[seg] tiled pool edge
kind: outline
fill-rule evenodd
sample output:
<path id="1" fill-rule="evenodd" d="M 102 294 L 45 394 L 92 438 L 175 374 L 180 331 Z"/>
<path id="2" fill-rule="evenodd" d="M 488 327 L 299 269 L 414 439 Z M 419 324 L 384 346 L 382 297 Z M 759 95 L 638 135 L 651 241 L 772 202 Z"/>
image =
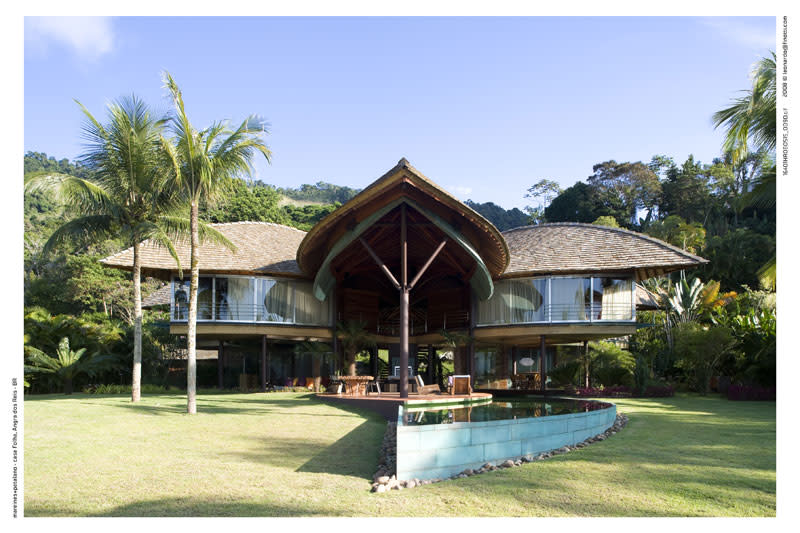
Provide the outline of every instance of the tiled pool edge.
<path id="1" fill-rule="evenodd" d="M 616 405 L 612 404 L 607 408 L 593 411 L 552 416 L 504 420 L 411 426 L 397 425 L 396 463 L 397 479 L 424 479 L 445 478 L 459 473 L 467 469 L 476 469 L 487 463 L 495 463 L 574 445 L 609 429 L 616 421 Z M 404 408 L 399 406 L 398 421 L 402 420 Z"/>

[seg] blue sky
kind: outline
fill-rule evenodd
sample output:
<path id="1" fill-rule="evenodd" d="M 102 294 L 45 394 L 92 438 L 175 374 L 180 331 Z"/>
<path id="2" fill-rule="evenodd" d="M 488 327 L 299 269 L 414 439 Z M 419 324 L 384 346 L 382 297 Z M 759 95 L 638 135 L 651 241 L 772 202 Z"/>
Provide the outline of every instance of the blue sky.
<path id="1" fill-rule="evenodd" d="M 270 121 L 273 165 L 257 162 L 257 178 L 281 187 L 323 181 L 363 188 L 404 157 L 433 180 L 465 200 L 492 201 L 508 208 L 526 206 L 525 190 L 541 178 L 555 179 L 565 187 L 592 174 L 592 165 L 609 159 L 646 162 L 655 154 L 670 155 L 681 161 L 691 154 L 705 163 L 718 155 L 722 134 L 711 127 L 710 115 L 747 87 L 751 63 L 775 48 L 775 19 L 771 17 L 540 18 L 147 18 L 25 19 L 25 149 L 73 159 L 79 155 L 81 115 L 72 98 L 77 98 L 100 117 L 108 100 L 133 92 L 165 111 L 169 105 L 159 76 L 164 68 L 171 72 L 183 90 L 189 115 L 197 127 L 225 117 L 237 121 L 254 112 Z"/>

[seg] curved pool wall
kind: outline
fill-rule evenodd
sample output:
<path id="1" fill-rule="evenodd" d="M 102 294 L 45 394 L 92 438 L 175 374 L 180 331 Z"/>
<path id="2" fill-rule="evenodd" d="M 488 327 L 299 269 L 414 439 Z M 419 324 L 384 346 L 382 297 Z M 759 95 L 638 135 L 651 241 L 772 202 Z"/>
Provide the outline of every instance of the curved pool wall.
<path id="1" fill-rule="evenodd" d="M 457 474 L 468 468 L 477 469 L 488 462 L 496 463 L 575 444 L 603 432 L 614 424 L 616 417 L 616 405 L 610 404 L 607 408 L 592 411 L 550 416 L 474 422 L 460 422 L 448 424 L 414 425 L 402 425 L 404 408 L 399 406 L 397 433 L 397 453 L 396 458 L 397 480 L 445 478 Z"/>

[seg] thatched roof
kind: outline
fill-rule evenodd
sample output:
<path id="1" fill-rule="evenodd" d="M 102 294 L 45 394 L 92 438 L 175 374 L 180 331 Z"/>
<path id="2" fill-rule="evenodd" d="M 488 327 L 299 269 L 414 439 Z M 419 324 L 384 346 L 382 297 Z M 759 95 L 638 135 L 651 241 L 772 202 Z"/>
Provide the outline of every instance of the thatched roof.
<path id="1" fill-rule="evenodd" d="M 554 223 L 535 226 L 527 226 L 508 230 L 503 233 L 511 253 L 511 262 L 501 277 L 516 277 L 528 275 L 606 272 L 635 272 L 636 278 L 640 280 L 674 271 L 698 266 L 708 261 L 655 238 L 623 229 L 580 223 Z"/>
<path id="2" fill-rule="evenodd" d="M 399 198 L 407 198 L 429 210 L 458 229 L 478 252 L 492 276 L 496 276 L 503 272 L 509 261 L 508 248 L 501 234 L 493 224 L 414 168 L 406 159 L 402 158 L 395 166 L 335 211 L 327 216 L 309 231 L 297 251 L 297 258 L 301 269 L 308 275 L 315 275 L 332 246 L 364 219 Z"/>
<path id="3" fill-rule="evenodd" d="M 298 277 L 303 277 L 295 258 L 298 247 L 306 232 L 291 227 L 265 222 L 238 222 L 230 223 L 210 224 L 235 245 L 237 249 L 235 253 L 221 245 L 213 244 L 201 244 L 199 269 L 205 273 L 249 274 L 274 274 Z M 158 275 L 163 278 L 165 273 L 177 270 L 176 262 L 166 249 L 155 245 L 149 241 L 144 241 L 140 249 L 143 272 L 148 275 Z M 129 248 L 100 261 L 105 265 L 132 271 L 133 249 Z M 190 267 L 190 244 L 187 240 L 175 244 L 185 274 L 187 275 Z"/>

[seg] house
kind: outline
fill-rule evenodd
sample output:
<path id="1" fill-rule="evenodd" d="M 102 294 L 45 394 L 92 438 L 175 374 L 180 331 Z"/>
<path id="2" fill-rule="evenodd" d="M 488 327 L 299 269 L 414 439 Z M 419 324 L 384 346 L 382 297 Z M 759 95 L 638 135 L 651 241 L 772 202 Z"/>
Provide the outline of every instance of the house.
<path id="1" fill-rule="evenodd" d="M 423 368 L 428 381 L 436 379 L 433 355 L 446 349 L 442 331 L 462 333 L 468 341 L 452 349 L 455 374 L 470 374 L 476 389 L 502 389 L 512 386 L 512 376 L 527 375 L 535 388 L 547 389 L 547 370 L 555 364 L 560 351 L 579 348 L 588 340 L 622 337 L 636 332 L 637 281 L 704 264 L 705 260 L 659 240 L 622 229 L 566 222 L 516 228 L 501 233 L 488 221 L 401 159 L 397 165 L 307 232 L 280 225 L 253 221 L 214 225 L 237 247 L 236 253 L 216 244 L 201 245 L 197 333 L 198 347 L 218 349 L 218 386 L 224 386 L 226 368 L 245 373 L 258 369 L 261 382 L 292 383 L 320 371 L 324 377 L 340 369 L 334 322 L 356 320 L 376 336 L 379 348 L 389 350 L 388 383 L 405 395 L 411 375 Z M 141 247 L 143 274 L 170 281 L 170 331 L 185 336 L 189 281 L 178 277 L 176 263 L 167 251 L 145 241 Z M 316 369 L 300 343 L 311 340 L 329 343 L 332 348 Z M 102 260 L 106 266 L 131 270 L 132 248 Z M 189 243 L 177 245 L 182 265 L 189 265 Z M 372 354 L 372 372 L 378 373 L 378 354 Z"/>

